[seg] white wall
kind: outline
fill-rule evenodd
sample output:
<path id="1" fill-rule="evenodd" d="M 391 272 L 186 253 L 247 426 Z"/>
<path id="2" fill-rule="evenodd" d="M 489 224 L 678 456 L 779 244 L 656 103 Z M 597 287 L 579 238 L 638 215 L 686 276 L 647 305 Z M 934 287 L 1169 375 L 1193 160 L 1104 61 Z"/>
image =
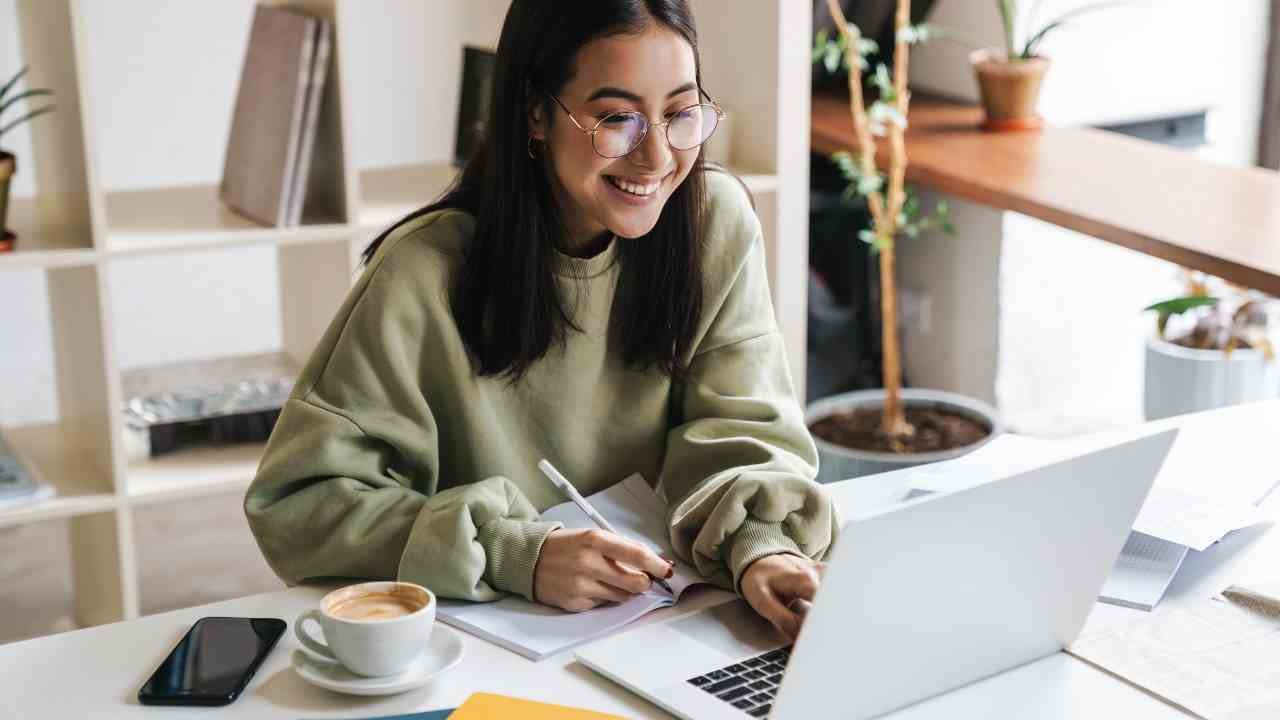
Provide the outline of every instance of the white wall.
<path id="1" fill-rule="evenodd" d="M 915 346 L 931 350 L 907 361 L 914 383 L 964 391 L 982 397 L 983 393 L 957 383 L 985 365 L 993 331 L 997 337 L 995 398 L 1014 429 L 1041 434 L 1069 433 L 1142 420 L 1142 343 L 1153 322 L 1140 308 L 1180 292 L 1177 268 L 1167 263 L 1014 213 L 990 213 L 999 218 L 998 229 L 957 218 L 958 236 L 935 252 L 919 252 L 904 257 L 902 276 L 934 277 L 955 275 L 956 258 L 985 257 L 995 232 L 1003 238 L 998 263 L 967 267 L 962 292 L 949 282 L 930 285 L 926 303 L 932 308 L 962 306 L 968 294 L 999 293 L 999 315 L 958 319 L 973 325 L 946 337 L 914 328 Z M 1252 164 L 1256 150 L 1266 37 L 1267 0 L 1226 0 L 1220 3 L 1165 0 L 1099 14 L 1052 38 L 1043 49 L 1053 60 L 1040 107 L 1048 121 L 1061 124 L 1113 122 L 1206 107 L 1209 146 L 1198 152 L 1207 159 L 1239 165 Z M 938 42 L 912 55 L 913 87 L 976 100 L 977 93 L 963 48 Z M 993 1 L 941 0 L 932 21 L 963 28 L 985 42 L 999 43 L 1000 31 Z M 1084 0 L 1044 0 L 1042 18 L 1081 4 Z"/>

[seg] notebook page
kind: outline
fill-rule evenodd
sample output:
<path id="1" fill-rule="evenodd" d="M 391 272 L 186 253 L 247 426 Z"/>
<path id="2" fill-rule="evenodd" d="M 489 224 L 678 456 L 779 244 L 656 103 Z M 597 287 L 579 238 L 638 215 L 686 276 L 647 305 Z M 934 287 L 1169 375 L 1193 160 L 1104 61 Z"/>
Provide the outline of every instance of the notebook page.
<path id="1" fill-rule="evenodd" d="M 705 582 L 695 568 L 677 559 L 671 548 L 666 519 L 667 507 L 640 474 L 633 474 L 622 481 L 587 498 L 591 505 L 610 522 L 618 533 L 644 544 L 657 553 L 676 560 L 675 574 L 668 581 L 678 599 L 688 586 Z M 542 512 L 542 519 L 564 522 L 566 527 L 582 529 L 596 527 L 593 521 L 572 502 L 566 502 Z M 656 587 L 651 591 L 666 598 L 666 592 Z"/>
<path id="2" fill-rule="evenodd" d="M 623 603 L 606 605 L 580 613 L 570 613 L 512 596 L 490 603 L 440 600 L 437 613 L 442 621 L 536 661 L 611 633 L 653 610 L 675 604 L 675 599 L 657 586 Z M 665 506 L 641 475 L 636 474 L 587 498 L 594 508 L 620 533 L 672 558 L 667 535 Z M 571 501 L 547 509 L 541 519 L 563 522 L 567 528 L 592 528 L 596 525 Z M 688 586 L 704 581 L 693 568 L 677 561 L 676 573 L 669 581 L 678 598 Z"/>
<path id="3" fill-rule="evenodd" d="M 1098 601 L 1148 611 L 1157 605 L 1173 579 L 1188 552 L 1188 547 L 1139 532 L 1132 531 L 1100 593 Z"/>

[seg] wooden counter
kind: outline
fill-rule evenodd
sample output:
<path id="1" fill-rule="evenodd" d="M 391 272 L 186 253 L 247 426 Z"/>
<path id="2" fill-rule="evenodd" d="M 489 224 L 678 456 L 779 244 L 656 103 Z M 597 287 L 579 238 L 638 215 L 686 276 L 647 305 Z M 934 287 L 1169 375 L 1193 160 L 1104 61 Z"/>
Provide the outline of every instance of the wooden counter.
<path id="1" fill-rule="evenodd" d="M 1215 163 L 1188 152 L 1097 129 L 1049 127 L 1037 132 L 989 133 L 979 130 L 980 108 L 918 96 L 912 100 L 907 141 L 909 183 L 998 209 L 1011 210 L 1275 295 L 1280 295 L 1280 173 L 1254 168 L 1238 168 Z M 811 147 L 823 154 L 853 147 L 852 125 L 846 98 L 815 93 L 812 100 Z"/>

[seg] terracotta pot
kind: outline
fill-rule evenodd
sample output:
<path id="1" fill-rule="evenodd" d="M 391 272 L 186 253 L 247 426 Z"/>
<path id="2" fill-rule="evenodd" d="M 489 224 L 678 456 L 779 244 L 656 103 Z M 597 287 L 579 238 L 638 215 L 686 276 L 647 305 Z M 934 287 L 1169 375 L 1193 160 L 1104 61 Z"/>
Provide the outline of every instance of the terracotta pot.
<path id="1" fill-rule="evenodd" d="M 980 49 L 971 53 L 970 58 L 980 90 L 986 116 L 983 128 L 996 131 L 1034 129 L 1042 125 L 1042 118 L 1035 112 L 1041 84 L 1044 76 L 1049 67 L 1049 59 L 1039 56 L 1026 59 L 1009 61 L 1004 52 L 994 49 Z"/>
<path id="2" fill-rule="evenodd" d="M 12 250 L 16 236 L 7 230 L 7 214 L 11 179 L 16 170 L 16 157 L 11 153 L 0 151 L 0 252 Z"/>

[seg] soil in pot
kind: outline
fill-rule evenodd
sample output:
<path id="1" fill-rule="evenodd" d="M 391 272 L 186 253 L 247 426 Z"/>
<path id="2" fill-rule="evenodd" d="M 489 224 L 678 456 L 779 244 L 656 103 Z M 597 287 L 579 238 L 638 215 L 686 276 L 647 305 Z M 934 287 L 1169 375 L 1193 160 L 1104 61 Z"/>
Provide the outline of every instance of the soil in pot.
<path id="1" fill-rule="evenodd" d="M 969 416 L 948 412 L 935 407 L 909 407 L 905 409 L 906 420 L 916 429 L 915 435 L 904 440 L 901 448 L 892 447 L 889 439 L 880 433 L 881 407 L 858 408 L 850 412 L 838 413 L 821 418 L 810 425 L 810 431 L 816 436 L 831 443 L 863 451 L 908 454 L 915 454 L 942 451 L 968 446 L 978 442 L 990 435 L 990 429 Z"/>

